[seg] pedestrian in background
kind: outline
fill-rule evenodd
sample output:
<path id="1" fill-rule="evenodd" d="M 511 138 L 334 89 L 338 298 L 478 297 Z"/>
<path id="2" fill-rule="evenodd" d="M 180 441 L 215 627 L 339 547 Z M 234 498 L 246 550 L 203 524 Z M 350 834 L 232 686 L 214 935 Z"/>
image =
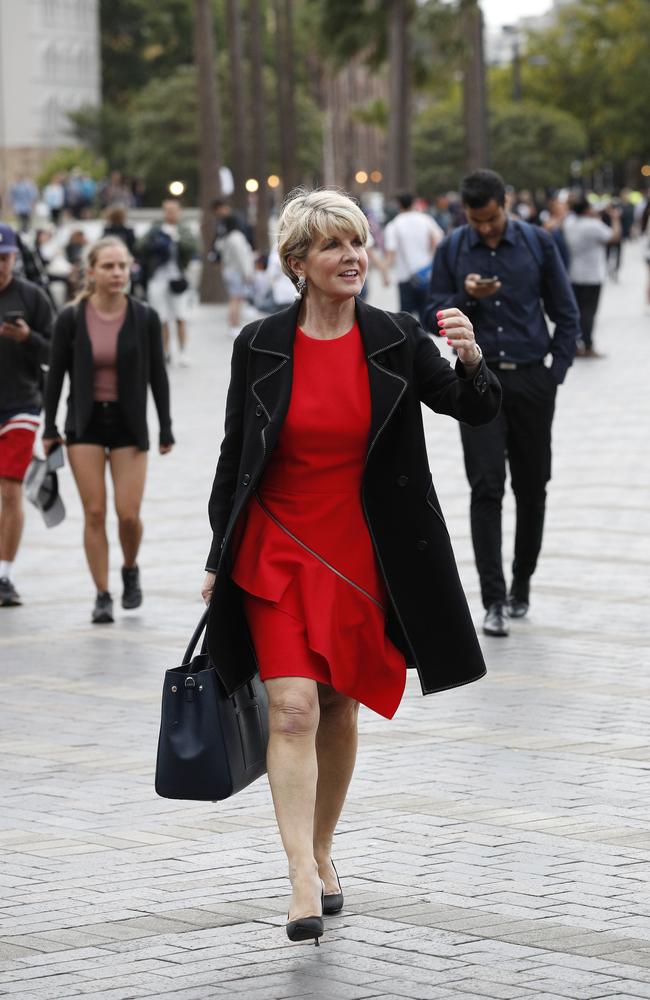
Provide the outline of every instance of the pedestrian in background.
<path id="1" fill-rule="evenodd" d="M 18 251 L 16 233 L 8 225 L 0 224 L 0 607 L 21 605 L 22 601 L 13 583 L 13 568 L 24 527 L 23 496 L 23 481 L 32 456 L 35 437 L 39 427 L 42 402 L 42 366 L 48 362 L 53 315 L 48 298 L 38 286 L 28 281 L 14 277 L 13 271 Z"/>
<path id="2" fill-rule="evenodd" d="M 62 439 L 57 432 L 56 417 L 64 376 L 69 374 L 70 390 L 65 428 L 66 450 L 84 509 L 84 548 L 97 593 L 91 619 L 96 624 L 113 622 L 113 603 L 109 588 L 109 551 L 106 530 L 106 465 L 111 469 L 122 556 L 122 608 L 135 609 L 142 603 L 142 593 L 137 559 L 143 532 L 140 510 L 144 492 L 149 442 L 146 418 L 147 390 L 151 385 L 160 425 L 159 453 L 169 454 L 174 442 L 171 425 L 168 381 L 164 363 L 159 317 L 152 308 L 125 293 L 132 260 L 123 242 L 115 237 L 105 237 L 92 246 L 88 255 L 85 287 L 78 300 L 64 309 L 56 321 L 46 396 L 44 446 L 46 453 Z"/>
<path id="3" fill-rule="evenodd" d="M 581 333 L 577 351 L 579 357 L 597 359 L 603 356 L 593 347 L 593 330 L 602 287 L 607 277 L 607 247 L 621 239 L 620 211 L 614 207 L 610 208 L 611 227 L 605 224 L 587 198 L 582 196 L 573 203 L 571 211 L 564 222 L 563 229 L 570 256 L 569 274 L 574 294 L 579 308 Z"/>
<path id="4" fill-rule="evenodd" d="M 557 386 L 562 383 L 575 354 L 580 319 L 567 274 L 551 235 L 536 227 L 507 216 L 504 180 L 494 171 L 479 170 L 462 179 L 461 195 L 468 223 L 445 238 L 434 259 L 427 316 L 429 329 L 436 330 L 436 311 L 456 306 L 470 317 L 486 361 L 501 383 L 503 395 L 500 416 L 487 427 L 460 426 L 467 476 L 471 489 L 471 530 L 485 616 L 483 630 L 490 636 L 506 636 L 509 631 L 507 616 L 520 617 L 528 613 L 531 581 L 542 544 L 547 484 L 551 475 L 551 432 Z M 516 505 L 516 526 L 511 587 L 507 595 L 502 558 L 502 507 L 508 462 Z M 549 332 L 544 313 L 556 324 L 552 338 Z M 550 353 L 552 362 L 548 368 L 544 360 Z"/>
<path id="5" fill-rule="evenodd" d="M 109 205 L 105 213 L 106 222 L 104 227 L 103 236 L 113 236 L 119 238 L 126 246 L 131 256 L 135 253 L 136 238 L 134 228 L 127 226 L 127 209 L 125 204 L 118 203 Z"/>
<path id="6" fill-rule="evenodd" d="M 387 268 L 394 268 L 399 292 L 400 310 L 414 314 L 423 322 L 424 312 L 427 303 L 429 275 L 421 273 L 430 268 L 434 252 L 444 234 L 437 222 L 427 213 L 413 210 L 414 196 L 408 192 L 397 196 L 399 211 L 393 220 L 385 226 L 384 241 Z"/>
<path id="7" fill-rule="evenodd" d="M 428 467 L 420 404 L 474 424 L 489 422 L 499 409 L 499 382 L 483 365 L 468 318 L 455 308 L 438 317 L 460 358 L 454 372 L 414 318 L 373 309 L 358 298 L 367 273 L 368 220 L 353 199 L 331 190 L 293 192 L 277 224 L 281 266 L 302 295 L 293 306 L 246 327 L 235 341 L 223 439 L 209 505 L 213 535 L 202 592 L 209 605 L 208 642 L 212 659 L 229 694 L 260 672 L 269 697 L 268 775 L 293 890 L 286 932 L 291 940 L 317 939 L 323 932 L 322 914 L 340 912 L 344 898 L 331 855 L 333 838 L 355 765 L 359 701 L 391 719 L 403 697 L 407 662 L 417 665 L 423 692 L 430 693 L 477 679 L 486 672 Z"/>
<path id="8" fill-rule="evenodd" d="M 32 213 L 39 194 L 37 186 L 31 178 L 21 174 L 16 179 L 9 191 L 9 198 L 13 212 L 19 222 L 21 232 L 27 232 L 30 227 Z"/>
<path id="9" fill-rule="evenodd" d="M 241 329 L 242 307 L 252 291 L 255 263 L 254 254 L 246 237 L 240 229 L 236 219 L 233 215 L 227 215 L 222 221 L 224 235 L 218 241 L 223 278 L 228 297 L 228 318 L 229 336 L 236 337 Z"/>
<path id="10" fill-rule="evenodd" d="M 196 250 L 196 242 L 191 232 L 182 222 L 182 209 L 178 199 L 166 199 L 162 204 L 163 218 L 150 228 L 139 249 L 139 257 L 145 273 L 147 297 L 152 307 L 158 314 L 162 323 L 162 332 L 165 357 L 168 362 L 172 361 L 171 324 L 175 324 L 179 350 L 179 364 L 184 367 L 189 363 L 187 351 L 188 340 L 186 326 L 188 310 L 188 291 L 189 285 L 186 275 L 187 268 Z"/>

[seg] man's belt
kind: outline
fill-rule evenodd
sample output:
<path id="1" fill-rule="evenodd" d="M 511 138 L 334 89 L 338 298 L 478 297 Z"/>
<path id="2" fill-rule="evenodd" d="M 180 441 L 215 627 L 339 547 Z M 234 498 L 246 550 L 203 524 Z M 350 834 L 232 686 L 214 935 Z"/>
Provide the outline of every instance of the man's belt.
<path id="1" fill-rule="evenodd" d="M 494 370 L 509 371 L 514 371 L 520 369 L 538 366 L 544 364 L 544 358 L 532 361 L 520 362 L 515 362 L 500 360 L 487 360 L 486 363 L 488 367 Z"/>

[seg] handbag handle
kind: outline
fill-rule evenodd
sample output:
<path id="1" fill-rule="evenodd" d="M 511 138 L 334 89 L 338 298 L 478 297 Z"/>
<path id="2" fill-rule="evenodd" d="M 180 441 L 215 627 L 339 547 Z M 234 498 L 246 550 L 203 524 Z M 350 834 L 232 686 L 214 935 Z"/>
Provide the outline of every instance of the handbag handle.
<path id="1" fill-rule="evenodd" d="M 206 627 L 209 611 L 209 605 L 203 613 L 190 639 L 182 661 L 182 666 L 188 665 L 192 658 L 195 649 L 203 632 Z"/>

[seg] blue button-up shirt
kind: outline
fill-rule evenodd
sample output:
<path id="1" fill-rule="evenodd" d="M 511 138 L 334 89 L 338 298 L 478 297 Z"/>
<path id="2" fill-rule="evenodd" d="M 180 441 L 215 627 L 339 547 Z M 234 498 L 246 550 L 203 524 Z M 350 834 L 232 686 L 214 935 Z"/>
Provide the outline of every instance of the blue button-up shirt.
<path id="1" fill-rule="evenodd" d="M 577 340 L 580 336 L 579 313 L 567 273 L 552 237 L 544 230 L 531 231 L 529 238 L 539 242 L 542 265 L 538 264 L 519 227 L 510 219 L 496 249 L 489 247 L 473 227 L 467 226 L 461 238 L 456 261 L 450 260 L 449 236 L 442 241 L 435 254 L 425 320 L 428 328 L 437 333 L 436 312 L 441 309 L 457 307 L 469 317 L 474 327 L 476 339 L 488 362 L 529 363 L 542 360 L 550 351 L 553 357 L 551 371 L 558 384 L 562 382 L 575 355 Z M 465 278 L 470 272 L 486 277 L 496 275 L 502 285 L 494 295 L 479 300 L 469 296 L 464 287 Z M 553 336 L 549 332 L 545 312 L 555 325 Z"/>

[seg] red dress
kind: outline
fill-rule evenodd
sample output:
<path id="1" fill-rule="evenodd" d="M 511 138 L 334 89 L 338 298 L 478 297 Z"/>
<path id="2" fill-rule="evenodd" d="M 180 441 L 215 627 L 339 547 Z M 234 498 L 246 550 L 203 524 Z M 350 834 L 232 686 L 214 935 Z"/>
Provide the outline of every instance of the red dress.
<path id="1" fill-rule="evenodd" d="M 231 579 L 245 591 L 245 608 L 262 679 L 287 676 L 307 677 L 326 684 L 391 719 L 402 698 L 406 676 L 406 660 L 384 633 L 387 599 L 361 503 L 361 484 L 370 428 L 371 408 L 367 364 L 357 324 L 346 335 L 330 340 L 318 340 L 296 330 L 293 384 L 289 409 L 275 449 L 261 483 L 243 516 Z"/>

